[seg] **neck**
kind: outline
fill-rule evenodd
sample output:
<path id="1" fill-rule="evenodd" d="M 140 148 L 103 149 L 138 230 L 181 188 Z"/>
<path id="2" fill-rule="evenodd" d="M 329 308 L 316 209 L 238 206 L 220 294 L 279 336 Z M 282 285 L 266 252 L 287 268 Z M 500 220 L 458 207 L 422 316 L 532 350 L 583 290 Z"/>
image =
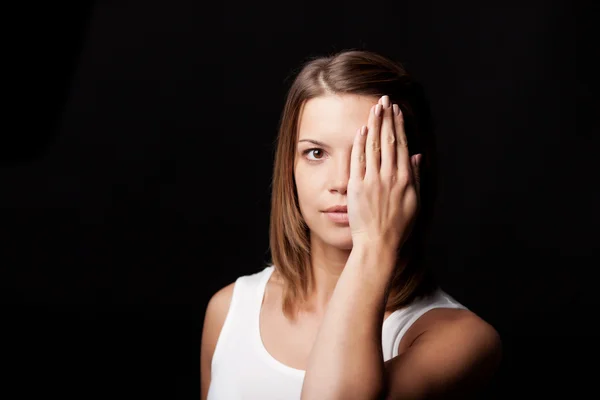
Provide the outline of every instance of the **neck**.
<path id="1" fill-rule="evenodd" d="M 311 237 L 311 267 L 314 279 L 313 286 L 309 288 L 309 297 L 308 311 L 316 315 L 324 315 L 326 309 L 340 276 L 342 273 L 350 255 L 351 249 L 342 249 L 326 244 L 322 240 Z"/>
<path id="2" fill-rule="evenodd" d="M 311 235 L 311 268 L 314 278 L 313 286 L 309 288 L 308 301 L 306 305 L 306 311 L 314 316 L 323 316 L 326 310 L 337 283 L 344 269 L 350 255 L 352 249 L 341 249 L 327 244 Z M 408 260 L 403 260 L 397 268 L 403 269 L 406 265 Z M 389 297 L 393 296 L 396 292 L 394 288 L 390 288 Z"/>

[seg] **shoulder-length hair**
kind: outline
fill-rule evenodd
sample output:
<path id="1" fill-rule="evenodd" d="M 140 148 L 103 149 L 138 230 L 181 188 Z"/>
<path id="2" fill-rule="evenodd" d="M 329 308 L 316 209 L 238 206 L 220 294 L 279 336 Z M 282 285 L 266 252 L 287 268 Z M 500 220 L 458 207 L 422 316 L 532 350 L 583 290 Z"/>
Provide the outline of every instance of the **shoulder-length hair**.
<path id="1" fill-rule="evenodd" d="M 283 293 L 282 312 L 291 320 L 306 303 L 309 289 L 313 287 L 314 278 L 310 264 L 310 250 L 309 230 L 300 212 L 294 177 L 294 159 L 298 136 L 299 117 L 303 106 L 309 99 L 328 94 L 352 94 L 379 97 L 388 94 L 392 103 L 397 103 L 403 112 L 410 155 L 421 153 L 423 157 L 420 164 L 421 196 L 420 210 L 409 238 L 398 251 L 395 272 L 386 294 L 386 311 L 393 311 L 403 307 L 418 297 L 430 294 L 437 286 L 433 273 L 427 268 L 424 258 L 424 245 L 433 211 L 436 185 L 434 173 L 436 169 L 435 148 L 432 119 L 422 88 L 409 74 L 401 63 L 373 52 L 361 50 L 346 50 L 330 56 L 310 58 L 303 65 L 289 88 L 278 128 L 272 183 L 270 225 L 269 235 L 271 258 L 270 262 L 283 280 Z"/>

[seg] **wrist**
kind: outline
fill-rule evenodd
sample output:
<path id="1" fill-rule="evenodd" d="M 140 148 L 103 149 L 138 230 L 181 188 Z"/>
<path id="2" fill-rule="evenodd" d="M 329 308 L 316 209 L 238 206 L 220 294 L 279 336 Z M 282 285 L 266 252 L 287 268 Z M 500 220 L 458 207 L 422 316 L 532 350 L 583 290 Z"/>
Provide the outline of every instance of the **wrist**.
<path id="1" fill-rule="evenodd" d="M 352 251 L 360 252 L 368 255 L 372 255 L 379 254 L 385 256 L 396 255 L 398 248 L 396 244 L 382 239 L 362 240 L 357 240 L 353 239 L 353 246 Z"/>
<path id="2" fill-rule="evenodd" d="M 356 264 L 363 268 L 376 270 L 379 274 L 387 272 L 391 273 L 394 270 L 397 256 L 397 249 L 396 247 L 382 241 L 358 241 L 353 246 L 351 253 L 360 261 Z"/>

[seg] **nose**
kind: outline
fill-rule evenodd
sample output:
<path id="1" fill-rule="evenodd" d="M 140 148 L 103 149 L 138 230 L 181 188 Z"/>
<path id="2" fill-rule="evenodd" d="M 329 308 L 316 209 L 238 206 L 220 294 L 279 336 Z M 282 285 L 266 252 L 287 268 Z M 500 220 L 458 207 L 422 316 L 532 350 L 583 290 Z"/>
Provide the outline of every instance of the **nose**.
<path id="1" fill-rule="evenodd" d="M 349 179 L 350 171 L 350 156 L 349 153 L 347 157 L 340 157 L 337 162 L 332 169 L 330 179 L 330 192 L 337 192 L 341 194 L 346 194 Z"/>

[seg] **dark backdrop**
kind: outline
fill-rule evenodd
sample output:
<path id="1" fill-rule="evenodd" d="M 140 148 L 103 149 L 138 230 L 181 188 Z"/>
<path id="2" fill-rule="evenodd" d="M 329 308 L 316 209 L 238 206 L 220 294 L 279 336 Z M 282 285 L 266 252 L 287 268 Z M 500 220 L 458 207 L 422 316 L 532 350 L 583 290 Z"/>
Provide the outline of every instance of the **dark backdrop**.
<path id="1" fill-rule="evenodd" d="M 268 258 L 269 189 L 276 131 L 286 89 L 295 70 L 307 57 L 352 48 L 373 49 L 403 62 L 425 86 L 437 124 L 441 185 L 429 260 L 446 290 L 497 328 L 504 342 L 504 360 L 488 398 L 580 393 L 592 383 L 594 366 L 583 368 L 581 362 L 598 359 L 598 333 L 593 327 L 598 305 L 593 279 L 598 224 L 595 138 L 598 132 L 594 76 L 598 71 L 594 6 L 566 1 L 475 2 L 471 4 L 441 1 L 268 4 L 245 2 L 212 4 L 190 1 L 101 1 L 63 5 L 29 4 L 5 14 L 10 27 L 4 57 L 5 100 L 0 169 L 2 322 L 3 398 L 19 398 L 55 394 L 63 398 L 198 398 L 200 337 L 206 304 L 212 294 L 241 275 L 257 272 Z"/>

